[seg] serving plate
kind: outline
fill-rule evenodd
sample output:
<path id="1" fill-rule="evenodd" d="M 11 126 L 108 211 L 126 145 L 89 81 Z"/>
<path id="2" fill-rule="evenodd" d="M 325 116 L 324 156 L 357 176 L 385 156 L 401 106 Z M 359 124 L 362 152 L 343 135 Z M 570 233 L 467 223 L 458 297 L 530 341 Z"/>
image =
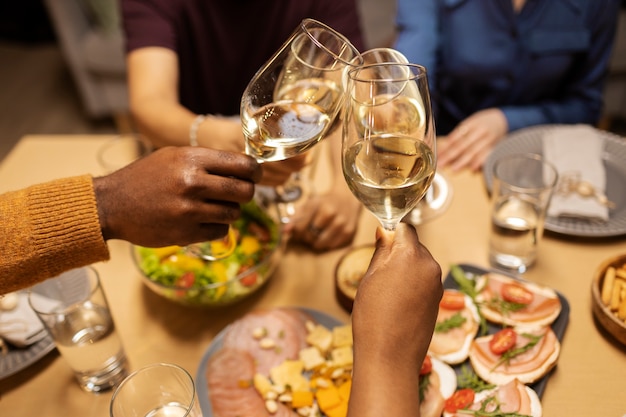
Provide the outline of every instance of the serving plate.
<path id="1" fill-rule="evenodd" d="M 582 237 L 608 237 L 626 235 L 626 139 L 612 133 L 596 129 L 597 134 L 605 141 L 605 149 L 602 157 L 606 175 L 606 196 L 615 203 L 615 207 L 609 210 L 609 220 L 605 222 L 594 222 L 581 219 L 548 216 L 545 223 L 545 230 L 564 235 Z M 483 172 L 488 190 L 491 192 L 493 177 L 493 166 L 496 160 L 506 155 L 521 153 L 528 153 L 543 154 L 543 148 L 542 139 L 544 134 L 549 131 L 561 128 L 565 125 L 541 125 L 518 130 L 509 135 L 494 148 L 483 166 Z"/>
<path id="2" fill-rule="evenodd" d="M 55 348 L 55 344 L 50 335 L 46 335 L 44 338 L 26 348 L 18 348 L 10 347 L 8 352 L 5 356 L 0 354 L 0 379 L 3 379 L 16 373 L 40 360 Z"/>
<path id="3" fill-rule="evenodd" d="M 55 348 L 55 344 L 51 336 L 46 332 L 45 337 L 26 347 L 20 348 L 9 345 L 8 352 L 4 355 L 0 353 L 0 380 L 10 376 L 28 367 L 41 359 Z"/>
<path id="4" fill-rule="evenodd" d="M 556 291 L 562 306 L 561 312 L 551 326 L 558 340 L 562 343 L 563 337 L 569 321 L 570 308 L 567 300 L 562 294 Z M 478 275 L 483 275 L 489 272 L 494 272 L 511 277 L 518 280 L 524 281 L 517 276 L 500 270 L 486 269 L 475 265 L 467 264 L 459 264 L 458 266 L 467 273 Z M 541 399 L 544 392 L 550 376 L 558 365 L 557 360 L 557 366 L 551 370 L 544 376 L 533 384 L 528 384 L 537 394 Z M 449 271 L 443 283 L 444 288 L 449 289 L 459 289 L 459 287 Z M 460 364 L 452 366 L 455 370 L 458 376 L 461 374 L 461 370 L 465 367 L 471 369 L 471 365 L 468 358 L 466 361 Z M 501 325 L 488 322 L 488 333 L 493 334 L 502 329 Z"/>
<path id="5" fill-rule="evenodd" d="M 198 368 L 196 378 L 196 388 L 201 409 L 204 417 L 213 417 L 212 407 L 209 397 L 208 385 L 206 377 L 206 373 L 209 359 L 222 348 L 225 333 L 229 330 L 229 325 L 216 336 L 203 355 Z M 308 314 L 318 323 L 328 328 L 331 328 L 345 324 L 337 319 L 320 311 L 306 308 L 298 308 Z"/>

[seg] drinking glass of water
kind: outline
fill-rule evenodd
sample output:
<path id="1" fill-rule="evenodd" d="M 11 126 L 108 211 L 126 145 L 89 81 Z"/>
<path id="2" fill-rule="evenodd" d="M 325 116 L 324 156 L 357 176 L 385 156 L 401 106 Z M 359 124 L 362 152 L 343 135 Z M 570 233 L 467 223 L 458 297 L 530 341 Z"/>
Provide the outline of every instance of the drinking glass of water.
<path id="1" fill-rule="evenodd" d="M 29 304 L 52 337 L 61 355 L 70 366 L 81 388 L 89 392 L 99 392 L 111 389 L 118 385 L 128 374 L 127 359 L 113 320 L 97 271 L 89 266 L 68 271 L 54 278 L 47 280 L 32 287 L 29 292 Z"/>
<path id="2" fill-rule="evenodd" d="M 195 389 L 195 384 L 191 375 L 184 369 L 178 365 L 166 363 L 158 363 L 149 365 L 130 374 L 119 386 L 113 394 L 110 404 L 110 417 L 198 417 L 202 416 Z"/>
<path id="3" fill-rule="evenodd" d="M 520 273 L 526 272 L 536 261 L 539 242 L 542 239 L 547 209 L 558 180 L 558 173 L 555 167 L 538 154 L 513 154 L 497 160 L 493 168 L 493 177 L 490 242 L 489 247 L 489 258 L 492 266 Z"/>

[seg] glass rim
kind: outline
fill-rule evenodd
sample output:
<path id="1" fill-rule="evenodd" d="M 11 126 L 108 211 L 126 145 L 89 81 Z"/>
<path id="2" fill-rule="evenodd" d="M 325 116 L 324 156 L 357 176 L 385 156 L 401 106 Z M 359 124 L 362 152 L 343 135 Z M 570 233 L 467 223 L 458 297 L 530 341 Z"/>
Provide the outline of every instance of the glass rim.
<path id="1" fill-rule="evenodd" d="M 559 174 L 558 170 L 554 164 L 544 158 L 543 155 L 535 153 L 518 153 L 516 154 L 510 154 L 502 157 L 495 161 L 492 170 L 493 179 L 499 181 L 503 181 L 507 183 L 507 187 L 518 192 L 538 192 L 554 188 L 558 182 L 559 178 Z M 552 181 L 546 181 L 545 186 L 531 187 L 522 187 L 503 180 L 497 174 L 498 168 L 514 159 L 522 159 L 533 160 L 542 164 L 542 166 L 549 168 L 553 175 Z"/>
<path id="2" fill-rule="evenodd" d="M 324 23 L 312 18 L 305 18 L 300 22 L 300 27 L 310 40 L 321 49 L 338 61 L 346 65 L 351 67 L 360 65 L 363 60 L 361 56 L 361 52 L 357 49 L 347 37 Z M 311 29 L 316 26 L 328 31 L 334 36 L 341 40 L 347 48 L 351 49 L 355 56 L 351 59 L 347 60 L 329 49 L 318 40 L 311 32 Z M 358 58 L 361 63 L 354 63 L 353 61 Z"/>
<path id="3" fill-rule="evenodd" d="M 127 385 L 131 379 L 140 373 L 150 369 L 161 367 L 166 367 L 180 371 L 182 371 L 188 378 L 191 383 L 192 391 L 191 389 L 192 394 L 190 402 L 186 405 L 188 409 L 183 417 L 187 417 L 192 410 L 197 395 L 196 392 L 196 384 L 191 374 L 186 369 L 179 365 L 165 362 L 158 362 L 156 363 L 148 364 L 132 372 L 122 380 L 122 381 L 115 389 L 111 397 L 109 409 L 110 416 L 114 417 L 114 403 L 120 394 L 123 387 Z"/>
<path id="4" fill-rule="evenodd" d="M 83 267 L 71 269 L 60 274 L 38 283 L 29 288 L 27 294 L 28 304 L 34 312 L 42 316 L 50 316 L 65 313 L 75 308 L 89 299 L 97 290 L 102 288 L 98 271 L 93 267 L 89 265 Z M 86 297 L 80 301 L 74 302 L 71 304 L 60 308 L 56 306 L 51 311 L 43 311 L 39 309 L 33 304 L 32 295 L 34 293 L 33 288 L 50 280 L 51 281 L 62 276 L 63 275 L 74 271 L 84 270 L 92 272 L 86 275 L 90 282 L 90 290 Z M 96 285 L 91 285 L 93 280 Z"/>
<path id="5" fill-rule="evenodd" d="M 397 62 L 378 62 L 356 66 L 348 70 L 348 77 L 352 80 L 356 82 L 380 83 L 397 82 L 402 82 L 419 80 L 427 77 L 427 70 L 423 65 L 411 63 Z M 410 69 L 409 76 L 402 78 L 360 78 L 358 75 L 361 71 L 375 67 L 404 67 Z"/>

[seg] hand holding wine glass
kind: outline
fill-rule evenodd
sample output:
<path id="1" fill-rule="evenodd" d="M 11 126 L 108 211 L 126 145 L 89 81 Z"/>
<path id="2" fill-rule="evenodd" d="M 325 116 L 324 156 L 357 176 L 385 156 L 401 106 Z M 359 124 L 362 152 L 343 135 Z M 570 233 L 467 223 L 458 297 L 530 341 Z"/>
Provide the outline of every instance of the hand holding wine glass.
<path id="1" fill-rule="evenodd" d="M 346 98 L 344 107 L 342 141 L 342 161 L 344 176 L 353 194 L 378 218 L 385 229 L 392 231 L 401 220 L 421 199 L 430 185 L 436 170 L 435 130 L 432 116 L 426 71 L 423 66 L 400 62 L 364 65 L 349 71 L 346 80 Z"/>

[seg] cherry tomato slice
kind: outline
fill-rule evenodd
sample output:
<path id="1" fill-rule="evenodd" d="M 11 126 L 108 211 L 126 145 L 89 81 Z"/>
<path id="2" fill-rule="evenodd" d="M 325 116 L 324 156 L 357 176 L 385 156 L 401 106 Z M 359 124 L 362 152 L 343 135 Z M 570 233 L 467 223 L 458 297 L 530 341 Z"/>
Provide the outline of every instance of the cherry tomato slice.
<path id="1" fill-rule="evenodd" d="M 465 297 L 463 293 L 455 291 L 445 291 L 439 304 L 441 308 L 449 310 L 462 310 L 465 306 Z"/>
<path id="2" fill-rule="evenodd" d="M 429 374 L 432 370 L 432 363 L 431 356 L 427 355 L 424 360 L 421 367 L 419 374 L 420 376 Z"/>
<path id="3" fill-rule="evenodd" d="M 258 279 L 258 275 L 255 271 L 254 273 L 248 275 L 244 277 L 240 280 L 240 283 L 245 286 L 250 286 L 255 285 Z"/>
<path id="4" fill-rule="evenodd" d="M 512 283 L 507 283 L 502 286 L 501 290 L 501 294 L 504 300 L 509 302 L 528 305 L 533 301 L 534 296 L 532 292 L 522 286 L 518 284 Z"/>
<path id="5" fill-rule="evenodd" d="M 466 408 L 474 402 L 475 392 L 469 388 L 466 388 L 455 391 L 453 395 L 446 400 L 444 406 L 444 411 L 451 413 L 456 413 L 460 409 Z"/>
<path id="6" fill-rule="evenodd" d="M 194 272 L 189 271 L 187 272 L 186 272 L 178 278 L 176 282 L 176 286 L 184 288 L 189 288 L 194 284 L 195 280 L 195 276 Z"/>
<path id="7" fill-rule="evenodd" d="M 493 335 L 492 339 L 489 342 L 489 347 L 491 351 L 495 354 L 499 355 L 505 352 L 515 346 L 516 342 L 517 336 L 516 332 L 511 328 L 504 328 Z"/>

